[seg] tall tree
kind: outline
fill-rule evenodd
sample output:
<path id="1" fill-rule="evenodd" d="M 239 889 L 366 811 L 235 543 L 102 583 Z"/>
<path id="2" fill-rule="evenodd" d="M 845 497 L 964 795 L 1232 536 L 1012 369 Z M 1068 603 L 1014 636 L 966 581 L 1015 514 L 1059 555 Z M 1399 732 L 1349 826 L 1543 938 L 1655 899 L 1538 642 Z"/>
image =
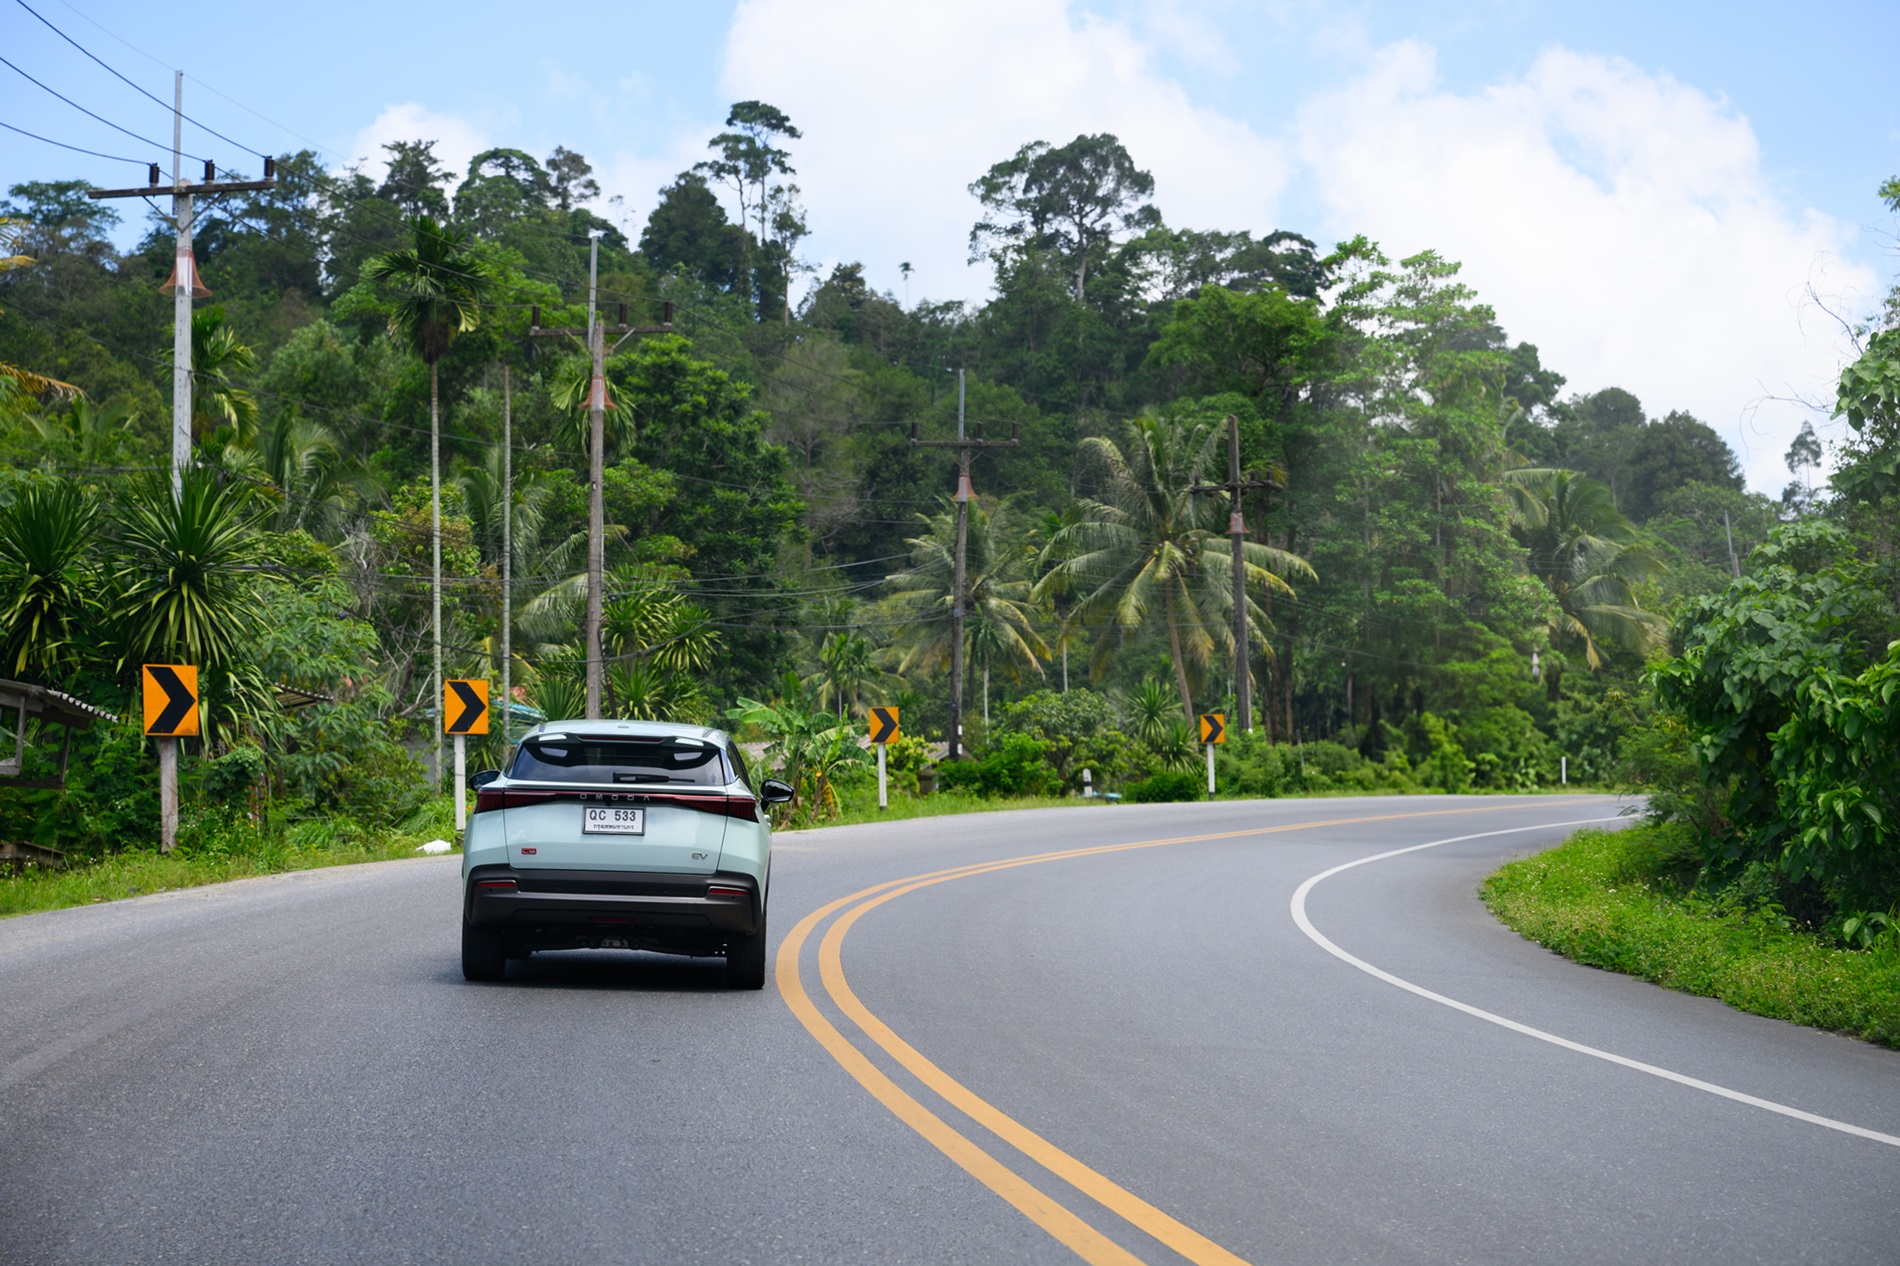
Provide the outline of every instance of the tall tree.
<path id="1" fill-rule="evenodd" d="M 1102 497 L 1076 499 L 1082 521 L 1059 530 L 1052 544 L 1069 555 L 1050 568 L 1036 588 L 1040 597 L 1068 587 L 1078 595 L 1070 619 L 1099 629 L 1092 666 L 1099 672 L 1126 636 L 1160 616 L 1175 669 L 1175 683 L 1185 717 L 1195 713 L 1190 669 L 1204 669 L 1218 652 L 1233 653 L 1230 543 L 1219 532 L 1212 500 L 1191 491 L 1206 481 L 1218 461 L 1225 432 L 1206 421 L 1150 415 L 1128 421 L 1120 443 L 1102 436 L 1083 439 L 1081 452 L 1099 463 L 1107 475 Z M 1314 575 L 1304 559 L 1256 541 L 1243 546 L 1246 585 L 1252 590 L 1293 594 L 1285 577 Z M 1272 626 L 1263 608 L 1247 598 L 1250 632 L 1265 645 Z"/>
<path id="2" fill-rule="evenodd" d="M 803 136 L 783 111 L 762 101 L 750 100 L 734 103 L 725 122 L 728 129 L 708 142 L 708 148 L 717 152 L 718 157 L 697 163 L 694 170 L 731 187 L 739 201 L 741 227 L 747 226 L 751 214 L 756 213 L 759 222 L 755 241 L 762 246 L 767 241 L 768 183 L 773 177 L 792 174 L 789 153 L 777 144 L 780 139 L 799 139 Z M 751 248 L 748 242 L 743 281 L 751 282 Z"/>
<path id="3" fill-rule="evenodd" d="M 1012 158 L 997 164 L 969 187 L 986 211 L 970 233 L 971 263 L 987 258 L 1000 262 L 1009 254 L 1026 249 L 1054 251 L 1066 260 L 1072 277 L 1071 295 L 1079 302 L 1085 298 L 1088 274 L 1117 234 L 1130 234 L 1160 225 L 1160 214 L 1150 201 L 1155 187 L 1151 174 L 1138 169 L 1118 138 L 1105 133 L 1079 136 L 1060 148 L 1038 140 L 1023 146 Z"/>
<path id="4" fill-rule="evenodd" d="M 600 196 L 600 187 L 592 175 L 593 167 L 583 156 L 558 145 L 544 165 L 548 187 L 557 209 L 564 212 L 573 210 L 577 203 L 592 201 Z"/>
<path id="5" fill-rule="evenodd" d="M 410 221 L 412 246 L 374 258 L 362 271 L 366 283 L 386 286 L 396 295 L 388 326 L 392 334 L 404 338 L 429 368 L 430 383 L 434 677 L 432 699 L 442 698 L 440 409 L 438 363 L 456 337 L 477 327 L 481 303 L 494 287 L 497 275 L 493 265 L 470 249 L 466 231 L 448 229 L 423 214 Z M 434 782 L 439 790 L 442 759 L 442 737 L 438 726 L 434 754 Z"/>

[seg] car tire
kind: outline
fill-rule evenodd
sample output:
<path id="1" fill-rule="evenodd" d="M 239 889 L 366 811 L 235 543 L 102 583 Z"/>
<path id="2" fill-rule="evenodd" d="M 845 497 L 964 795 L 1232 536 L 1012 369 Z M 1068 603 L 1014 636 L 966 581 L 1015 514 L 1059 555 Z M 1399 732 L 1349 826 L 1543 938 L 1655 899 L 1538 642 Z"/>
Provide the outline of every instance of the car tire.
<path id="1" fill-rule="evenodd" d="M 767 931 L 763 910 L 757 927 L 751 935 L 735 935 L 728 942 L 725 973 L 725 982 L 728 988 L 750 990 L 763 989 L 766 976 L 766 953 Z"/>
<path id="2" fill-rule="evenodd" d="M 494 931 L 475 927 L 465 920 L 462 932 L 462 969 L 465 979 L 472 981 L 495 981 L 503 978 L 507 963 L 506 947 L 501 936 Z"/>

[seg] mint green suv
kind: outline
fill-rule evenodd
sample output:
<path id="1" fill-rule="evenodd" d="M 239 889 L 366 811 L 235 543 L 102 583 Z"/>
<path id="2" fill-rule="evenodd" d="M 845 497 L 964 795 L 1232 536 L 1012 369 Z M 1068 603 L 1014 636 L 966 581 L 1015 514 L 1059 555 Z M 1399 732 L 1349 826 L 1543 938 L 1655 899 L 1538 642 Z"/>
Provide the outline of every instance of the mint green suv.
<path id="1" fill-rule="evenodd" d="M 671 723 L 606 720 L 547 722 L 524 735 L 508 771 L 483 771 L 468 779 L 478 798 L 464 838 L 462 967 L 469 980 L 500 980 L 509 958 L 523 958 L 540 949 L 617 948 L 725 958 L 726 983 L 734 988 L 761 989 L 765 979 L 771 831 L 766 807 L 792 799 L 793 788 L 773 778 L 755 782 L 736 743 L 719 730 Z"/>

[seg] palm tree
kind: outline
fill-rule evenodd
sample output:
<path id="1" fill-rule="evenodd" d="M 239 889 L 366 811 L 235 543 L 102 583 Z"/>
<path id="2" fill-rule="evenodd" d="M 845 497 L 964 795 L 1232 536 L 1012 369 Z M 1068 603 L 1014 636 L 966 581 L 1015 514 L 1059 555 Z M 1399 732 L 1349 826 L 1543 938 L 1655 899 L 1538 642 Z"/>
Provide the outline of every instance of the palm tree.
<path id="1" fill-rule="evenodd" d="M 195 311 L 191 318 L 192 426 L 194 441 L 201 444 L 221 433 L 225 442 L 248 446 L 254 439 L 258 414 L 256 402 L 249 392 L 236 385 L 235 378 L 255 373 L 259 361 L 253 348 L 239 341 L 235 330 L 230 327 L 224 307 L 214 306 Z"/>
<path id="2" fill-rule="evenodd" d="M 1558 609 L 1549 622 L 1553 642 L 1581 641 L 1589 668 L 1599 670 L 1604 662 L 1602 643 L 1645 654 L 1661 645 L 1667 622 L 1655 613 L 1640 608 L 1633 586 L 1664 568 L 1634 525 L 1616 509 L 1609 486 L 1570 470 L 1530 468 L 1504 472 L 1503 479 L 1512 496 L 1514 533 L 1530 553 L 1529 567 L 1550 589 Z"/>
<path id="3" fill-rule="evenodd" d="M 412 243 L 408 248 L 376 256 L 365 265 L 361 275 L 365 283 L 388 286 L 398 296 L 388 322 L 392 334 L 407 341 L 429 368 L 430 382 L 434 679 L 431 698 L 440 699 L 442 692 L 439 361 L 456 337 L 477 327 L 480 305 L 498 279 L 492 264 L 469 249 L 467 231 L 449 229 L 423 214 L 409 221 Z M 434 750 L 433 783 L 439 790 L 442 764 L 442 737 L 438 729 Z"/>
<path id="4" fill-rule="evenodd" d="M 340 524 L 360 490 L 354 486 L 335 434 L 325 425 L 303 418 L 296 406 L 289 406 L 256 433 L 249 443 L 228 445 L 221 454 L 221 465 L 233 474 L 265 483 L 279 496 L 279 506 L 271 518 L 271 529 L 281 532 Z M 373 483 L 358 470 L 356 481 Z"/>
<path id="5" fill-rule="evenodd" d="M 1213 467 L 1224 433 L 1207 422 L 1150 414 L 1128 421 L 1121 445 L 1106 437 L 1086 437 L 1080 448 L 1105 466 L 1108 482 L 1102 499 L 1077 498 L 1081 521 L 1058 530 L 1050 544 L 1060 558 L 1036 586 L 1038 596 L 1050 596 L 1071 585 L 1078 598 L 1069 621 L 1100 628 L 1092 657 L 1092 669 L 1098 677 L 1122 639 L 1160 614 L 1165 621 L 1181 707 L 1186 718 L 1195 715 L 1188 671 L 1232 653 L 1231 545 L 1212 525 L 1220 503 L 1192 492 Z M 1291 595 L 1286 575 L 1313 576 L 1312 568 L 1298 555 L 1249 541 L 1242 546 L 1247 586 Z M 1248 624 L 1264 645 L 1273 627 L 1263 609 L 1247 598 Z"/>
<path id="6" fill-rule="evenodd" d="M 34 480 L 21 489 L 12 502 L 0 508 L 0 672 L 16 677 L 31 675 L 51 683 L 77 659 L 77 648 L 91 631 L 97 615 L 101 587 L 94 563 L 99 508 L 73 481 L 45 482 Z"/>
<path id="7" fill-rule="evenodd" d="M 1012 676 L 1043 675 L 1042 663 L 1051 652 L 1035 627 L 1031 577 L 1036 555 L 1027 534 L 1019 531 L 1009 503 L 998 504 L 992 513 L 976 500 L 970 506 L 967 526 L 964 631 L 968 664 L 982 664 L 986 686 L 991 667 L 1000 663 Z M 925 534 L 909 539 L 911 566 L 887 578 L 889 593 L 875 607 L 896 631 L 895 670 L 902 675 L 916 668 L 936 670 L 950 663 L 953 631 L 955 516 L 945 499 L 946 513 L 917 516 Z"/>

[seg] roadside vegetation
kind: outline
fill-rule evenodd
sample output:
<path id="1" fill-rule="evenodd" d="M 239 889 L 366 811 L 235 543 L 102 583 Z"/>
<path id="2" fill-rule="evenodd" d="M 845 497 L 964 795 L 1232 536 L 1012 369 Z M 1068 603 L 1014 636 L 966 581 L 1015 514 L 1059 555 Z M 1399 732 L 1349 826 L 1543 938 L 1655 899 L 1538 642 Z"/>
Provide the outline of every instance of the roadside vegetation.
<path id="1" fill-rule="evenodd" d="M 1616 832 L 1587 831 L 1556 848 L 1507 865 L 1486 880 L 1482 896 L 1497 917 L 1524 936 L 1583 964 L 1628 974 L 1679 991 L 1720 999 L 1739 1010 L 1842 1033 L 1900 1049 L 1900 928 L 1879 919 L 1815 930 L 1788 913 L 1773 882 L 1709 883 L 1697 837 L 1685 823 L 1639 826 Z"/>
<path id="2" fill-rule="evenodd" d="M 585 354 L 529 329 L 586 326 L 590 235 L 598 235 L 601 311 L 636 326 L 673 314 L 672 331 L 629 341 L 606 360 L 604 714 L 725 725 L 798 792 L 778 826 L 855 820 L 876 795 L 862 730 L 872 705 L 901 711 L 889 815 L 1075 800 L 1085 789 L 1141 803 L 1205 795 L 1195 713 L 1237 714 L 1236 648 L 1247 658 L 1254 726 L 1216 756 L 1223 795 L 1518 792 L 1640 784 L 1703 841 L 1712 885 L 1767 866 L 1792 917 L 1816 928 L 1893 913 L 1894 785 L 1888 714 L 1900 449 L 1900 300 L 1869 327 L 1839 396 L 1851 433 L 1829 460 L 1810 428 L 1786 454 L 1792 480 L 1779 498 L 1747 491 L 1736 454 L 1705 421 L 1610 385 L 1578 394 L 1434 251 L 1394 259 L 1363 236 L 1324 246 L 1293 231 L 1169 225 L 1138 157 L 1107 133 L 1025 145 L 972 176 L 970 248 L 994 284 L 977 305 L 878 291 L 858 263 L 808 266 L 793 120 L 751 100 L 665 190 L 636 237 L 596 213 L 600 191 L 583 156 L 492 148 L 451 173 L 428 138 L 391 143 L 375 168 L 332 173 L 312 152 L 282 157 L 276 186 L 206 203 L 197 225 L 197 270 L 216 295 L 192 316 L 191 464 L 174 496 L 169 469 L 172 227 L 159 217 L 122 250 L 115 210 L 74 179 L 20 180 L 0 203 L 0 676 L 61 690 L 122 718 L 76 735 L 66 787 L 52 789 L 59 737 L 30 722 L 20 779 L 0 778 L 0 840 L 80 876 L 140 866 L 158 842 L 156 760 L 137 723 L 141 663 L 199 666 L 204 734 L 181 745 L 181 864 L 208 876 L 393 853 L 449 831 L 436 673 L 490 681 L 496 725 L 470 748 L 471 770 L 505 761 L 504 729 L 582 713 L 588 498 Z M 953 459 L 910 440 L 956 435 L 960 414 L 976 433 L 1022 439 L 975 455 L 959 593 Z M 1236 597 L 1223 479 L 1249 483 Z M 964 701 L 962 758 L 943 759 L 953 688 Z"/>
<path id="3" fill-rule="evenodd" d="M 396 827 L 367 827 L 350 819 L 330 817 L 261 828 L 245 814 L 221 811 L 191 815 L 183 826 L 178 848 L 167 854 L 148 847 L 104 851 L 51 869 L 29 864 L 0 874 L 0 917 L 78 906 L 296 870 L 416 857 L 419 846 L 432 839 L 452 838 L 452 804 L 444 800 Z"/>

